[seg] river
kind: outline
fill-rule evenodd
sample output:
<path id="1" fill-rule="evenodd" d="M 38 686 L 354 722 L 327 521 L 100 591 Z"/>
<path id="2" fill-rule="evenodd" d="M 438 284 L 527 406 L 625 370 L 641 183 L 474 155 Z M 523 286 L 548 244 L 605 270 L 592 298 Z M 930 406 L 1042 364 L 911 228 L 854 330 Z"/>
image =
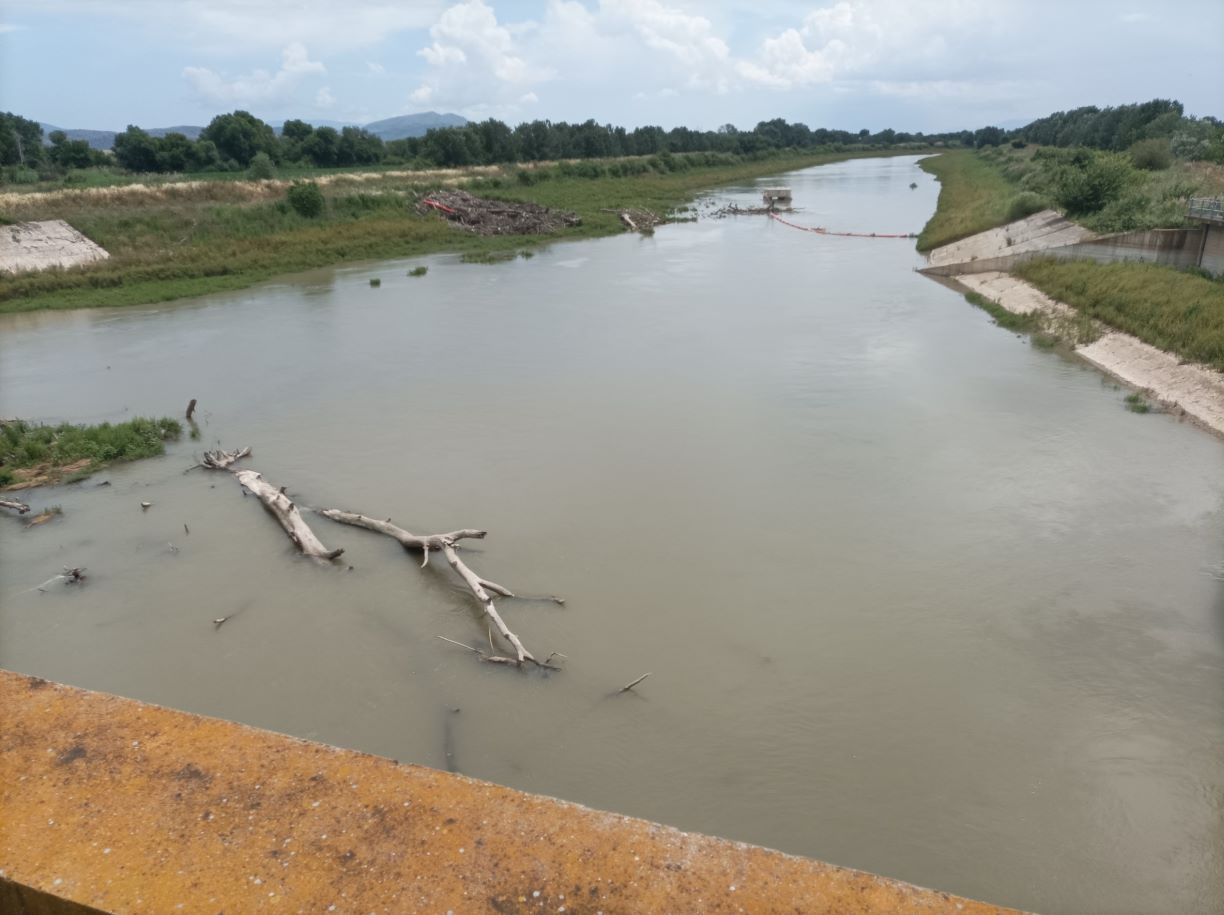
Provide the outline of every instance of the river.
<path id="1" fill-rule="evenodd" d="M 245 291 L 160 306 L 0 317 L 0 414 L 59 422 L 177 414 L 198 397 L 203 438 L 172 444 L 167 457 L 110 469 L 84 483 L 29 493 L 33 505 L 61 504 L 64 516 L 28 531 L 16 518 L 0 518 L 0 667 L 443 768 L 448 722 L 455 766 L 474 777 L 818 858 L 1004 904 L 1053 912 L 1213 912 L 1224 897 L 1224 443 L 1169 415 L 1128 413 L 1116 385 L 1085 365 L 998 328 L 954 292 L 919 275 L 912 240 L 812 236 L 756 216 L 669 225 L 654 233 L 556 245 L 530 259 L 476 266 L 448 256 L 311 271 Z M 533 653 L 562 652 L 564 671 L 548 676 L 485 665 L 435 635 L 480 645 L 487 637 L 471 601 L 438 558 L 423 572 L 391 539 L 314 519 L 322 541 L 347 550 L 335 569 L 300 559 L 274 521 L 225 474 L 183 470 L 212 445 L 254 447 L 247 463 L 304 505 L 362 510 L 422 533 L 481 526 L 491 535 L 466 555 L 480 574 L 527 594 L 562 594 L 567 605 L 505 600 L 500 610 Z M 934 207 L 938 186 L 907 157 L 830 164 L 762 182 L 793 187 L 799 223 L 850 231 L 917 232 Z M 86 585 L 34 590 L 66 565 L 88 567 Z M 721 189 L 711 202 L 756 203 L 756 189 Z M 649 671 L 633 693 L 609 695 Z"/>

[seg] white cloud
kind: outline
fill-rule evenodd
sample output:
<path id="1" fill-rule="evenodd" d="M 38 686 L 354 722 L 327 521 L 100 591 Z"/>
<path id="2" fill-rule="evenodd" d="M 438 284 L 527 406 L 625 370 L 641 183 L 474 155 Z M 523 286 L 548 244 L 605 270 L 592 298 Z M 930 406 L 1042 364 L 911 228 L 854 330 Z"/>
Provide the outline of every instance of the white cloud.
<path id="1" fill-rule="evenodd" d="M 315 96 L 315 105 L 317 108 L 326 109 L 332 108 L 335 104 L 335 99 L 329 87 L 320 87 Z"/>
<path id="2" fill-rule="evenodd" d="M 21 25 L 6 23 L 0 23 L 0 34 L 10 33 L 17 31 L 23 30 L 27 27 Z"/>
<path id="3" fill-rule="evenodd" d="M 374 75 L 380 76 L 385 74 L 385 67 L 379 63 L 375 62 L 367 62 L 367 68 L 369 72 Z"/>
<path id="4" fill-rule="evenodd" d="M 555 73 L 549 67 L 530 63 L 519 48 L 520 40 L 534 30 L 534 22 L 510 26 L 499 23 L 494 10 L 481 0 L 465 0 L 448 8 L 430 28 L 431 44 L 418 52 L 428 65 L 427 74 L 409 98 L 415 105 L 434 103 L 446 107 L 493 110 L 500 105 L 511 110 L 533 86 L 551 79 Z"/>
<path id="5" fill-rule="evenodd" d="M 278 102 L 288 100 L 304 80 L 313 75 L 326 74 L 326 69 L 321 62 L 310 60 L 306 47 L 296 42 L 283 47 L 281 68 L 275 73 L 260 69 L 228 81 L 210 68 L 196 67 L 184 67 L 183 75 L 202 98 L 212 103 L 243 104 Z"/>
<path id="6" fill-rule="evenodd" d="M 695 88 L 712 88 L 722 92 L 728 88 L 733 72 L 727 67 L 731 56 L 728 43 L 714 33 L 712 23 L 703 16 L 690 14 L 679 8 L 667 6 L 659 0 L 601 0 L 599 11 L 603 27 L 623 27 L 632 31 L 646 47 L 672 60 L 687 72 L 689 85 Z"/>

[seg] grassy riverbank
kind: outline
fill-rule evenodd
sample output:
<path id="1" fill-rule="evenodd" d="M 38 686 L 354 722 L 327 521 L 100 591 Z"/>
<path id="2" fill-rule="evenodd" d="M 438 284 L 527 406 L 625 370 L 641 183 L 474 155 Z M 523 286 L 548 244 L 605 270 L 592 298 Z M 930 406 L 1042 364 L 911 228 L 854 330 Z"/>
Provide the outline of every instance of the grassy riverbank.
<path id="1" fill-rule="evenodd" d="M 52 426 L 13 420 L 0 423 L 0 488 L 23 488 L 57 481 L 84 477 L 109 464 L 164 454 L 165 441 L 178 438 L 182 432 L 181 424 L 170 418 L 153 419 L 136 418 L 122 423 L 85 426 L 66 424 Z"/>
<path id="2" fill-rule="evenodd" d="M 286 205 L 283 183 L 212 181 L 160 185 L 147 191 L 132 187 L 5 198 L 6 220 L 64 219 L 112 254 L 110 260 L 84 268 L 0 277 L 0 312 L 142 304 L 246 287 L 276 275 L 347 262 L 450 252 L 483 258 L 552 242 L 615 234 L 624 230 L 615 212 L 603 210 L 636 207 L 666 214 L 688 203 L 708 188 L 848 158 L 880 155 L 879 152 L 776 155 L 757 159 L 702 154 L 663 157 L 639 174 L 626 174 L 613 163 L 595 161 L 527 170 L 482 168 L 457 179 L 482 196 L 534 202 L 579 213 L 583 225 L 547 236 L 475 236 L 454 228 L 434 214 L 419 216 L 413 206 L 419 195 L 439 185 L 440 177 L 400 173 L 349 179 L 339 176 L 322 187 L 328 202 L 321 217 L 305 218 Z"/>
<path id="3" fill-rule="evenodd" d="M 1224 280 L 1213 280 L 1169 267 L 1134 263 L 1099 264 L 1091 262 L 1046 259 L 1020 264 L 1012 272 L 1053 298 L 1069 305 L 1086 315 L 1191 362 L 1201 363 L 1224 372 Z"/>
<path id="4" fill-rule="evenodd" d="M 1186 224 L 1189 197 L 1224 194 L 1224 166 L 1203 162 L 1175 161 L 1154 171 L 1136 166 L 1130 155 L 1093 150 L 1003 146 L 977 150 L 956 150 L 923 160 L 920 167 L 939 178 L 941 188 L 936 211 L 919 236 L 918 250 L 925 251 L 1007 223 L 1046 208 L 1056 209 L 1089 229 L 1103 234 L 1141 229 L 1179 227 Z"/>
<path id="5" fill-rule="evenodd" d="M 941 185 L 936 210 L 920 234 L 917 243 L 918 251 L 926 251 L 1006 223 L 1009 202 L 1016 193 L 1017 187 L 1003 175 L 999 168 L 972 150 L 955 150 L 921 160 L 920 167 L 937 178 Z"/>

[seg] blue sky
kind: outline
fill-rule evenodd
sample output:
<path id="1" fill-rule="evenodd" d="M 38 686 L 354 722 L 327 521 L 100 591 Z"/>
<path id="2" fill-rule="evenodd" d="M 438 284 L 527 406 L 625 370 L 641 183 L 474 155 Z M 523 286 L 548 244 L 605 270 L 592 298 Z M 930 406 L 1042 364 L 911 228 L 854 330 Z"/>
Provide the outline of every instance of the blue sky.
<path id="1" fill-rule="evenodd" d="M 1218 0 L 1184 0 L 1176 6 L 1088 0 L 845 0 L 839 2 L 636 0 L 466 0 L 462 2 L 259 0 L 0 0 L 0 109 L 66 127 L 111 129 L 205 123 L 216 113 L 243 107 L 274 123 L 290 116 L 360 123 L 421 110 L 454 111 L 475 119 L 494 116 L 512 123 L 538 118 L 714 128 L 729 122 L 744 128 L 775 116 L 826 127 L 942 131 L 999 123 L 1012 126 L 1060 109 L 1174 97 L 1192 114 L 1224 116 L 1224 4 Z"/>

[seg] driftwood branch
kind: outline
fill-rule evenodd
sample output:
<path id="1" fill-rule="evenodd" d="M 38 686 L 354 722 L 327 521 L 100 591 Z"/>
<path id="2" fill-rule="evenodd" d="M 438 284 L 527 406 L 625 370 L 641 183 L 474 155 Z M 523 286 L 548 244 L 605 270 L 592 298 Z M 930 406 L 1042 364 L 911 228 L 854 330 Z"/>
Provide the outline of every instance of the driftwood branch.
<path id="1" fill-rule="evenodd" d="M 483 612 L 504 640 L 514 648 L 515 658 L 512 663 L 520 665 L 527 661 L 545 667 L 523 645 L 519 638 L 508 627 L 499 613 L 490 592 L 507 597 L 515 596 L 509 589 L 479 576 L 466 565 L 455 550 L 457 540 L 468 538 L 483 539 L 488 532 L 468 529 L 442 534 L 422 536 L 413 534 L 391 523 L 390 519 L 382 521 L 355 513 L 333 509 L 323 509 L 318 513 L 331 520 L 364 528 L 390 536 L 400 542 L 406 549 L 423 551 L 426 562 L 431 551 L 441 552 L 481 605 Z M 483 660 L 495 663 L 504 663 L 509 660 L 479 652 Z"/>
<path id="2" fill-rule="evenodd" d="M 199 465 L 209 469 L 227 470 L 238 460 L 251 454 L 250 446 L 228 452 L 220 449 L 205 452 L 203 459 Z"/>
<path id="3" fill-rule="evenodd" d="M 10 509 L 16 511 L 20 514 L 24 514 L 30 512 L 30 505 L 14 500 L 0 499 L 0 508 Z"/>
<path id="4" fill-rule="evenodd" d="M 298 508 L 282 489 L 278 489 L 265 481 L 260 473 L 252 470 L 242 470 L 234 473 L 240 484 L 257 497 L 276 518 L 291 540 L 305 555 L 324 560 L 333 560 L 344 552 L 343 547 L 332 550 L 326 548 L 302 518 Z"/>

